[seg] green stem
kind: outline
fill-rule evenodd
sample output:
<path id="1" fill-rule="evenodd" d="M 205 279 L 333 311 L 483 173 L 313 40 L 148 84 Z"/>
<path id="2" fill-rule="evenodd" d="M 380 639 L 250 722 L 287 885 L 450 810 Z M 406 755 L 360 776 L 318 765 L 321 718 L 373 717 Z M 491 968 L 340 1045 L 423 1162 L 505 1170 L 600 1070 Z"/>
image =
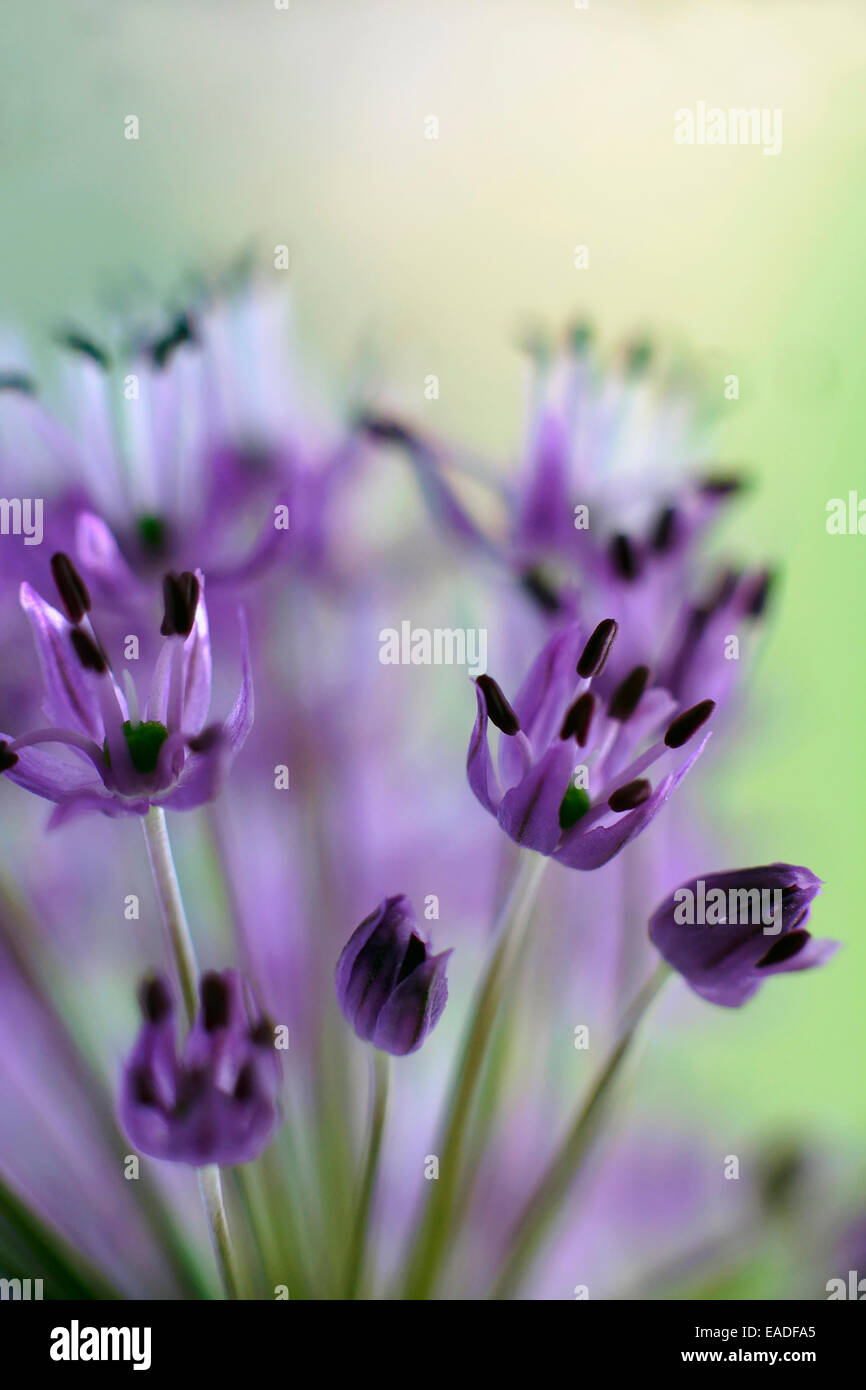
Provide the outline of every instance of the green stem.
<path id="1" fill-rule="evenodd" d="M 614 1081 L 637 1033 L 638 1027 L 671 972 L 667 964 L 661 963 L 626 1012 L 614 1044 L 586 1099 L 580 1107 L 560 1148 L 533 1193 L 515 1224 L 505 1264 L 494 1286 L 492 1297 L 496 1299 L 510 1299 L 521 1282 L 562 1201 L 566 1197 L 597 1132 L 611 1096 Z"/>
<path id="2" fill-rule="evenodd" d="M 357 1298 L 359 1289 L 363 1287 L 363 1275 L 371 1212 L 386 1119 L 390 1076 L 390 1057 L 378 1049 L 373 1049 L 373 1099 L 367 1155 L 354 1222 L 347 1272 L 345 1297 L 349 1300 Z"/>
<path id="3" fill-rule="evenodd" d="M 462 1159 L 468 1123 L 489 1050 L 491 1038 L 515 958 L 519 953 L 547 858 L 524 850 L 511 889 L 501 911 L 498 926 L 498 940 L 476 994 L 468 1028 L 453 1079 L 437 1149 L 440 1156 L 439 1178 L 435 1181 L 408 1266 L 404 1286 L 406 1299 L 427 1299 L 435 1285 L 453 1223 L 458 1181 L 463 1173 Z"/>
<path id="4" fill-rule="evenodd" d="M 223 1195 L 220 1168 L 215 1163 L 200 1167 L 197 1171 L 199 1186 L 210 1227 L 214 1250 L 227 1297 L 232 1300 L 239 1300 L 242 1296 L 238 1267 L 228 1224 Z"/>
<path id="5" fill-rule="evenodd" d="M 159 900 L 169 945 L 171 958 L 176 968 L 188 1022 L 194 1023 L 197 1006 L 199 972 L 195 952 L 172 854 L 164 809 L 152 805 L 142 822 L 153 877 Z"/>
<path id="6" fill-rule="evenodd" d="M 171 955 L 177 973 L 189 1025 L 194 1023 L 197 1005 L 199 970 L 170 844 L 164 809 L 152 805 L 142 822 L 153 878 L 159 899 Z M 226 1215 L 220 1172 L 218 1165 L 205 1165 L 197 1170 L 200 1190 L 211 1230 L 213 1244 L 226 1293 L 229 1298 L 236 1299 L 240 1296 L 236 1262 Z"/>

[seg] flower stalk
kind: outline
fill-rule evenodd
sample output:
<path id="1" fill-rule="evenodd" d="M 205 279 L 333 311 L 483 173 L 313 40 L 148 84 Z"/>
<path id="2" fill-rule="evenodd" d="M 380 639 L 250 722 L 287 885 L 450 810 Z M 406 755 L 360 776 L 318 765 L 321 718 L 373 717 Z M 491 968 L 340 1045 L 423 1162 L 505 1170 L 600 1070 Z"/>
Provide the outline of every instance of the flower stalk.
<path id="1" fill-rule="evenodd" d="M 492 1293 L 493 1299 L 510 1299 L 519 1287 L 556 1213 L 578 1174 L 608 1109 L 615 1081 L 636 1036 L 638 1028 L 671 972 L 670 968 L 662 961 L 624 1015 L 616 1040 L 586 1098 L 577 1113 L 560 1148 L 538 1184 L 514 1226 L 508 1252 Z"/>
<path id="2" fill-rule="evenodd" d="M 524 851 L 498 923 L 497 942 L 486 971 L 478 987 L 468 1027 L 452 1081 L 437 1150 L 440 1156 L 440 1175 L 433 1188 L 410 1261 L 405 1284 L 405 1298 L 419 1300 L 428 1298 L 434 1286 L 448 1245 L 455 1210 L 458 1178 L 466 1178 L 463 1161 L 468 1124 L 482 1077 L 501 1003 L 522 944 L 547 860 L 540 855 Z"/>
<path id="3" fill-rule="evenodd" d="M 199 973 L 196 955 L 173 857 L 164 810 L 152 805 L 142 822 L 152 874 L 159 899 L 171 957 L 176 970 L 189 1026 L 193 1025 L 196 1015 Z M 240 1298 L 237 1263 L 225 1208 L 220 1170 L 216 1163 L 197 1168 L 198 1182 L 211 1233 L 212 1241 L 225 1292 L 229 1299 Z"/>
<path id="4" fill-rule="evenodd" d="M 346 1300 L 356 1299 L 363 1288 L 365 1257 L 369 1236 L 369 1229 L 387 1114 L 391 1065 L 389 1054 L 374 1048 L 372 1062 L 372 1108 L 366 1161 L 360 1188 L 347 1266 Z"/>

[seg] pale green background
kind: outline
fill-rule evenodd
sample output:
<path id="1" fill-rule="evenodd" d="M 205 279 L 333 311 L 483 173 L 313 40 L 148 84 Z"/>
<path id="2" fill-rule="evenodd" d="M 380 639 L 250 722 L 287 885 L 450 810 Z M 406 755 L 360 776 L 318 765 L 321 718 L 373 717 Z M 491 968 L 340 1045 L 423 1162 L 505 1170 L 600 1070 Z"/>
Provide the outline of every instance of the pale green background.
<path id="1" fill-rule="evenodd" d="M 691 1112 L 713 1108 L 741 1128 L 780 1122 L 853 1145 L 866 1117 L 862 1062 L 866 1051 L 863 810 L 864 537 L 828 537 L 825 501 L 866 484 L 863 465 L 864 48 L 866 11 L 860 2 L 706 3 L 592 1 L 585 12 L 565 0 L 293 1 L 285 14 L 267 0 L 3 3 L 0 84 L 3 219 L 0 308 L 5 319 L 46 330 L 71 312 L 82 315 L 133 271 L 166 293 L 191 269 L 217 270 L 243 247 L 289 243 L 301 343 L 332 372 L 345 372 L 361 342 L 375 340 L 398 396 L 422 410 L 423 375 L 439 373 L 442 393 L 432 422 L 490 454 L 514 455 L 521 405 L 515 331 L 531 316 L 559 324 L 577 307 L 591 310 L 608 340 L 644 326 L 691 347 L 721 391 L 726 372 L 740 375 L 741 400 L 722 406 L 724 456 L 751 464 L 760 482 L 727 537 L 743 556 L 777 555 L 787 566 L 783 598 L 755 687 L 756 730 L 730 746 L 718 814 L 743 862 L 781 857 L 810 864 L 827 882 L 814 925 L 846 941 L 845 954 L 827 971 L 769 989 L 746 1013 L 697 1012 L 686 1048 L 671 1039 L 657 1084 L 672 1101 L 685 1086 Z M 678 148 L 672 138 L 674 109 L 696 103 L 783 108 L 784 151 L 773 159 L 757 149 Z M 142 123 L 139 143 L 123 140 L 123 117 L 134 112 Z M 590 245 L 590 272 L 572 269 L 574 243 Z M 427 114 L 440 118 L 439 142 L 422 138 Z"/>

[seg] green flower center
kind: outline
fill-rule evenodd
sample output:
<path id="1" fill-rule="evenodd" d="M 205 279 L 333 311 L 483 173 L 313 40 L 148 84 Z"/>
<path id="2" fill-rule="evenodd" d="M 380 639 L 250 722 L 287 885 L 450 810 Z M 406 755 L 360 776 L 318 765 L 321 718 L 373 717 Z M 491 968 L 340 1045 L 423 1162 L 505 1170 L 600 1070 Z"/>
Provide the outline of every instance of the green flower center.
<path id="1" fill-rule="evenodd" d="M 591 803 L 590 798 L 586 790 L 580 787 L 570 784 L 561 803 L 559 810 L 559 824 L 563 831 L 570 829 L 586 812 L 589 808 Z"/>
<path id="2" fill-rule="evenodd" d="M 159 721 L 146 721 L 134 725 L 129 721 L 124 721 L 123 730 L 134 767 L 139 772 L 145 774 L 153 773 L 156 768 L 160 750 L 168 735 L 168 729 Z M 107 766 L 112 766 L 107 741 L 103 745 L 104 760 Z"/>

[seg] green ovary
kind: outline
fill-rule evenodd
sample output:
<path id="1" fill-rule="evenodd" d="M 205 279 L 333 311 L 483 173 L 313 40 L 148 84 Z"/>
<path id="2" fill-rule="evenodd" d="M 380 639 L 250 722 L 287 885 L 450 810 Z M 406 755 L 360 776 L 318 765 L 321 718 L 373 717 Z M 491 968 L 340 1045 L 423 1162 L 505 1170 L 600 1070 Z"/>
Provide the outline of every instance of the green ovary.
<path id="1" fill-rule="evenodd" d="M 139 773 L 146 774 L 153 773 L 156 768 L 160 750 L 168 735 L 166 727 L 160 721 L 146 721 L 134 725 L 129 721 L 124 721 L 123 730 L 134 767 Z M 104 759 L 107 766 L 112 766 L 107 741 L 103 745 Z"/>
<path id="2" fill-rule="evenodd" d="M 559 823 L 562 830 L 567 830 L 574 826 L 590 807 L 590 797 L 585 789 L 570 784 L 561 803 L 559 810 Z"/>

